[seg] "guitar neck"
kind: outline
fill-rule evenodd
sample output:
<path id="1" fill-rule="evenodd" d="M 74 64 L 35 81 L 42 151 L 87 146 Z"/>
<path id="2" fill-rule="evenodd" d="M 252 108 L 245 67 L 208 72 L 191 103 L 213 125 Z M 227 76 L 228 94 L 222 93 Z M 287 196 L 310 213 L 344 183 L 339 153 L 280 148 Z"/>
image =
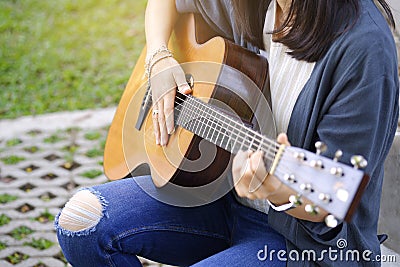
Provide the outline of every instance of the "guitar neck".
<path id="1" fill-rule="evenodd" d="M 218 109 L 214 106 L 205 103 L 199 99 L 189 96 L 184 95 L 178 92 L 176 97 L 177 101 L 175 109 L 175 120 L 176 124 L 223 149 L 233 154 L 237 154 L 241 150 L 263 151 L 266 158 L 272 160 L 279 147 L 279 144 L 246 126 L 239 118 Z"/>

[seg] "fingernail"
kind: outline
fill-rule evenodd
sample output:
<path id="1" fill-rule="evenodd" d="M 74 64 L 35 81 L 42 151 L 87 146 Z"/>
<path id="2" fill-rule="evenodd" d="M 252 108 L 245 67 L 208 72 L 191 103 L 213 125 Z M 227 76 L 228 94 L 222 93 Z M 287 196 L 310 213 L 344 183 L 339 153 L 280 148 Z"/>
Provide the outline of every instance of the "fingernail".
<path id="1" fill-rule="evenodd" d="M 191 88 L 189 86 L 185 86 L 181 88 L 180 91 L 181 93 L 186 94 L 190 93 L 191 92 Z"/>
<path id="2" fill-rule="evenodd" d="M 159 145 L 159 140 L 157 138 L 156 143 L 156 145 Z"/>

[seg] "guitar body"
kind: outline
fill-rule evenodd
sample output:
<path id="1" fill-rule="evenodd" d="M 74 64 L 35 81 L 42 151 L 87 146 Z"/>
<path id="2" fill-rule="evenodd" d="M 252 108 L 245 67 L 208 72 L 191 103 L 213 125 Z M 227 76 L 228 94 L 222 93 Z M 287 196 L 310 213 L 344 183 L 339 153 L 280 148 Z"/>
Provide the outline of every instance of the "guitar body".
<path id="1" fill-rule="evenodd" d="M 104 155 L 104 168 L 106 176 L 111 180 L 120 179 L 130 175 L 141 166 L 148 164 L 154 184 L 160 187 L 169 182 L 182 186 L 190 187 L 206 185 L 221 177 L 228 169 L 232 157 L 230 153 L 209 143 L 191 132 L 179 127 L 170 137 L 168 145 L 164 147 L 156 145 L 153 130 L 151 114 L 148 114 L 140 130 L 135 128 L 138 117 L 147 88 L 147 80 L 144 70 L 146 48 L 141 54 L 131 76 L 121 99 L 108 134 Z M 180 17 L 169 44 L 170 49 L 186 73 L 192 73 L 194 80 L 193 96 L 215 104 L 222 109 L 238 115 L 242 121 L 247 122 L 250 126 L 259 127 L 254 114 L 263 90 L 269 91 L 268 66 L 267 60 L 214 34 L 206 29 L 203 22 L 192 14 L 187 14 Z M 243 79 L 232 71 L 242 73 Z M 245 86 L 250 82 L 257 86 Z"/>

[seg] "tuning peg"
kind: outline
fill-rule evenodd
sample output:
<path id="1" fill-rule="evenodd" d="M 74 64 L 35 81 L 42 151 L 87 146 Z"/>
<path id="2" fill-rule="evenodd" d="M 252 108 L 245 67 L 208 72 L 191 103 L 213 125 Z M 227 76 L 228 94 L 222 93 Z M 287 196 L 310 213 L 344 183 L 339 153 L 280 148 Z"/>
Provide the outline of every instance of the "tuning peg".
<path id="1" fill-rule="evenodd" d="M 306 193 L 312 193 L 314 191 L 312 185 L 313 184 L 308 183 L 304 183 L 300 185 L 300 189 Z"/>
<path id="2" fill-rule="evenodd" d="M 325 222 L 327 226 L 331 228 L 335 228 L 338 224 L 338 222 L 336 218 L 332 215 L 331 214 L 325 217 Z"/>
<path id="3" fill-rule="evenodd" d="M 338 162 L 342 156 L 343 154 L 342 150 L 337 150 L 336 152 L 333 160 L 336 162 Z"/>
<path id="4" fill-rule="evenodd" d="M 296 177 L 292 174 L 291 175 L 287 174 L 284 176 L 284 180 L 285 180 L 291 184 L 297 183 L 297 181 Z"/>
<path id="5" fill-rule="evenodd" d="M 337 177 L 342 177 L 344 173 L 342 168 L 338 167 L 332 167 L 330 171 L 331 174 L 334 175 L 339 176 Z"/>
<path id="6" fill-rule="evenodd" d="M 329 194 L 324 193 L 320 193 L 318 197 L 319 199 L 320 200 L 325 203 L 329 203 L 333 200 L 332 199 Z"/>
<path id="7" fill-rule="evenodd" d="M 323 169 L 324 167 L 323 162 L 320 160 L 313 160 L 311 161 L 310 162 L 310 166 L 311 166 L 317 169 Z"/>
<path id="8" fill-rule="evenodd" d="M 300 161 L 305 161 L 306 159 L 306 157 L 304 153 L 302 152 L 295 152 L 294 155 L 294 157 Z"/>
<path id="9" fill-rule="evenodd" d="M 356 155 L 351 157 L 351 162 L 355 169 L 364 168 L 367 166 L 367 162 L 363 156 L 359 155 Z"/>
<path id="10" fill-rule="evenodd" d="M 310 204 L 307 204 L 305 207 L 305 211 L 310 214 L 313 215 L 318 215 L 320 211 L 318 207 L 314 205 Z"/>
<path id="11" fill-rule="evenodd" d="M 301 196 L 302 195 L 290 195 L 289 198 L 289 203 L 290 201 L 293 205 L 294 206 L 296 207 L 302 205 L 303 203 Z"/>
<path id="12" fill-rule="evenodd" d="M 315 147 L 317 151 L 316 152 L 317 155 L 319 155 L 327 150 L 327 148 L 326 144 L 320 141 L 319 141 L 315 143 Z"/>

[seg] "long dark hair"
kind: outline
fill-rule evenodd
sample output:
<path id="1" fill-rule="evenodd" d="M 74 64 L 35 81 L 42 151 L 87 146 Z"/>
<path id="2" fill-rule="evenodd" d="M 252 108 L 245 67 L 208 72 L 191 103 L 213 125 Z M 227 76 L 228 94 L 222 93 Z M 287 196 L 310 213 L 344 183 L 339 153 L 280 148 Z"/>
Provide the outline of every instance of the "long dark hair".
<path id="1" fill-rule="evenodd" d="M 322 58 L 327 51 L 334 40 L 342 33 L 350 28 L 355 23 L 359 13 L 360 5 L 359 0 L 292 0 L 288 16 L 279 29 L 274 29 L 274 41 L 282 43 L 291 50 L 290 55 L 299 60 L 304 60 L 310 62 L 315 62 Z M 242 32 L 246 40 L 259 47 L 263 47 L 263 40 L 262 35 L 266 11 L 272 0 L 232 0 L 233 8 L 235 13 L 236 25 L 238 25 L 238 30 Z M 393 16 L 389 7 L 385 0 L 377 0 L 386 14 L 389 25 L 395 28 L 395 22 Z"/>

